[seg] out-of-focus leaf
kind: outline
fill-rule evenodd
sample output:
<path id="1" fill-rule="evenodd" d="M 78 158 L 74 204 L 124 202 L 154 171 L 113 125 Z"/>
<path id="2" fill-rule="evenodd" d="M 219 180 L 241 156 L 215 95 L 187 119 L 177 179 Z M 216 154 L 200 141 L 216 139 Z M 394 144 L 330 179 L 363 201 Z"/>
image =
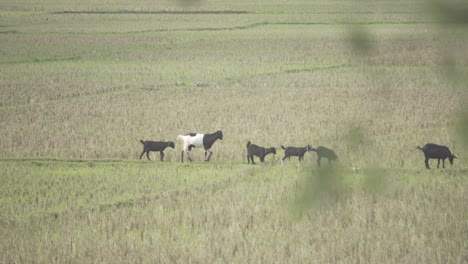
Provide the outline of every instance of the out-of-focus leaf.
<path id="1" fill-rule="evenodd" d="M 348 190 L 344 182 L 344 178 L 340 170 L 336 169 L 332 166 L 326 166 L 317 169 L 309 168 L 306 170 L 306 174 L 303 180 L 299 183 L 299 191 L 294 204 L 294 212 L 297 216 L 301 216 L 303 212 L 307 211 L 311 208 L 315 208 L 334 204 L 343 198 Z"/>
<path id="2" fill-rule="evenodd" d="M 459 117 L 457 127 L 457 131 L 461 141 L 462 141 L 465 149 L 465 151 L 468 147 L 468 107 L 465 107 L 464 111 L 459 114 Z"/>
<path id="3" fill-rule="evenodd" d="M 371 35 L 364 29 L 361 27 L 357 26 L 350 29 L 351 38 L 350 39 L 352 47 L 354 53 L 359 56 L 366 55 L 372 52 L 374 46 Z"/>
<path id="4" fill-rule="evenodd" d="M 429 6 L 434 14 L 436 14 L 441 20 L 441 22 L 446 23 L 464 24 L 468 24 L 468 1 L 464 1 L 458 0 L 459 1 L 437 0 L 433 0 L 429 2 Z"/>

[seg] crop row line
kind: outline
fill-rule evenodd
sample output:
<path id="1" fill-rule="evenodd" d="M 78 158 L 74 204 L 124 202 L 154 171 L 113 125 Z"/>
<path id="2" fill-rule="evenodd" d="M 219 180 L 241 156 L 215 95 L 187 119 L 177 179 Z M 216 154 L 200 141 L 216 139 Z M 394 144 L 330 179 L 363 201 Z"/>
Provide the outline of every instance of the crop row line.
<path id="1" fill-rule="evenodd" d="M 71 61 L 78 60 L 81 58 L 78 56 L 71 56 L 69 57 L 42 58 L 36 58 L 24 59 L 8 61 L 1 61 L 0 64 L 11 64 L 30 63 L 39 63 L 54 62 Z"/>
<path id="2" fill-rule="evenodd" d="M 223 15 L 232 14 L 249 14 L 252 12 L 237 10 L 224 10 L 202 11 L 186 11 L 166 10 L 148 11 L 140 10 L 142 11 L 132 10 L 128 10 L 106 11 L 85 11 L 63 11 L 51 12 L 51 14 L 96 14 L 103 15 L 107 14 L 112 15 L 119 14 L 132 14 L 130 15 L 140 14 L 145 15 L 150 14 L 154 14 L 183 15 L 196 15 L 217 14 Z"/>
<path id="3" fill-rule="evenodd" d="M 120 86 L 116 86 L 103 89 L 97 91 L 85 92 L 78 94 L 59 96 L 42 101 L 38 101 L 33 103 L 28 102 L 17 104 L 0 104 L 0 110 L 31 106 L 40 103 L 51 103 L 63 101 L 74 100 L 109 94 L 117 94 L 121 92 L 130 90 L 131 89 L 135 91 L 140 90 L 144 91 L 153 90 L 145 87 L 134 87 L 132 88 L 127 85 Z M 241 76 L 237 78 L 228 76 L 216 82 L 220 84 L 224 82 L 233 82 L 243 80 L 247 78 L 253 78 L 265 76 L 270 76 L 284 74 L 292 74 L 304 72 L 314 72 L 324 70 L 330 70 L 342 68 L 350 68 L 360 66 L 353 64 L 333 64 L 329 65 L 298 66 L 294 67 L 289 66 L 285 69 L 280 68 L 262 72 L 251 73 L 246 76 Z M 422 66 L 408 67 L 406 66 L 402 68 L 407 68 L 411 69 L 415 68 L 420 69 L 430 69 L 444 67 L 446 66 Z M 391 66 L 373 65 L 372 67 L 377 68 L 382 67 L 399 69 L 403 67 Z M 167 83 L 165 84 L 157 84 L 158 89 L 170 87 L 172 85 Z M 57 61 L 66 60 L 66 59 L 49 59 L 46 61 Z M 466 70 L 467 68 L 463 66 L 459 69 Z M 184 85 L 187 87 L 191 85 Z"/>
<path id="4" fill-rule="evenodd" d="M 343 25 L 397 25 L 420 24 L 434 24 L 438 23 L 434 21 L 416 20 L 390 20 L 386 21 L 354 21 L 332 22 L 260 22 L 243 25 L 234 26 L 230 27 L 211 27 L 189 28 L 161 29 L 156 29 L 136 31 L 120 32 L 105 32 L 109 34 L 130 33 L 139 33 L 162 32 L 182 32 L 186 31 L 190 32 L 211 31 L 224 31 L 245 30 L 258 28 L 266 26 L 313 26 L 328 25 L 332 26 L 334 25 L 338 26 Z"/>
<path id="5" fill-rule="evenodd" d="M 103 90 L 99 90 L 92 92 L 83 92 L 79 94 L 75 94 L 67 96 L 56 96 L 55 98 L 51 98 L 41 101 L 21 103 L 19 104 L 0 104 L 0 110 L 8 109 L 12 109 L 24 107 L 28 107 L 33 106 L 39 104 L 45 104 L 73 100 L 81 100 L 81 99 L 110 94 L 117 94 L 121 92 L 129 90 L 129 88 L 125 86 L 120 86 L 118 87 L 113 87 Z"/>
<path id="6" fill-rule="evenodd" d="M 230 27 L 211 27 L 189 28 L 158 29 L 134 31 L 117 32 L 113 31 L 105 32 L 101 32 L 101 34 L 143 33 L 160 32 L 184 32 L 219 31 L 224 31 L 245 30 L 258 28 L 266 26 L 314 26 L 327 25 L 331 26 L 336 25 L 336 26 L 345 25 L 397 25 L 420 24 L 437 24 L 437 21 L 417 20 L 380 20 L 378 21 L 352 21 L 330 22 L 260 22 L 243 25 L 234 26 Z M 21 34 L 22 32 L 15 30 L 8 30 L 6 31 L 1 31 L 0 33 L 11 34 Z M 68 32 L 68 34 L 77 34 L 74 32 Z M 84 32 L 77 32 L 81 34 Z M 46 33 L 45 31 L 40 34 Z M 54 32 L 48 32 L 51 33 L 56 33 Z"/>
<path id="7" fill-rule="evenodd" d="M 251 15 L 268 14 L 282 14 L 275 12 L 276 13 L 264 12 L 249 11 L 243 10 L 126 10 L 125 9 L 121 10 L 70 10 L 49 12 L 49 14 L 60 15 L 65 15 L 69 14 L 76 15 L 86 14 L 109 15 L 126 15 L 124 14 L 133 15 L 243 15 L 247 14 Z M 353 10 L 352 12 L 342 11 L 319 11 L 303 13 L 303 14 L 308 15 L 333 15 L 352 14 L 367 15 L 394 14 L 419 14 L 415 11 L 378 11 L 380 12 L 372 11 L 359 11 Z"/>
<path id="8" fill-rule="evenodd" d="M 68 100 L 75 100 L 108 94 L 118 93 L 127 90 L 131 89 L 126 85 L 110 88 L 104 90 L 100 90 L 92 92 L 84 92 L 80 94 L 76 94 L 67 96 L 61 96 L 56 98 L 52 98 L 42 101 L 38 101 L 33 103 L 11 104 L 0 105 L 0 110 L 5 109 L 9 109 L 23 107 L 28 107 L 37 104 L 51 103 L 63 101 Z M 303 72 L 311 72 L 321 70 L 326 70 L 344 67 L 352 67 L 352 65 L 346 64 L 339 64 L 335 65 L 323 66 L 305 67 L 289 68 L 284 70 L 272 71 L 257 73 L 249 75 L 248 78 L 252 78 L 262 76 L 269 76 L 277 74 L 289 74 Z M 219 81 L 219 83 L 239 80 L 245 77 L 235 78 L 226 77 L 226 78 Z M 165 85 L 158 85 L 159 88 L 168 87 L 169 83 Z M 133 87 L 137 89 L 148 90 L 145 87 Z"/>

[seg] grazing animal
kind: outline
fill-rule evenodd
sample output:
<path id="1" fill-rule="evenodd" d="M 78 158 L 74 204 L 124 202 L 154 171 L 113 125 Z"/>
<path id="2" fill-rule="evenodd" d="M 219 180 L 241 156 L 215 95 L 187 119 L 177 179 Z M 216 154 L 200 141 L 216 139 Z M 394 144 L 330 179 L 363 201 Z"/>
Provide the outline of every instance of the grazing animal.
<path id="1" fill-rule="evenodd" d="M 172 141 L 167 142 L 153 141 L 146 141 L 140 140 L 140 141 L 143 145 L 143 151 L 140 156 L 140 161 L 145 152 L 148 159 L 149 160 L 151 160 L 149 156 L 149 152 L 152 151 L 159 151 L 160 153 L 160 159 L 162 162 L 164 157 L 164 153 L 163 151 L 168 147 L 170 147 L 174 149 L 175 145 Z"/>
<path id="2" fill-rule="evenodd" d="M 329 165 L 330 163 L 330 161 L 337 161 L 338 159 L 338 158 L 334 151 L 328 148 L 321 146 L 318 147 L 311 150 L 316 152 L 318 157 L 317 160 L 318 167 L 320 167 L 321 163 L 320 165 L 321 158 L 327 158 L 328 160 Z"/>
<path id="3" fill-rule="evenodd" d="M 445 168 L 445 159 L 448 158 L 450 162 L 451 165 L 453 165 L 453 160 L 457 157 L 451 153 L 451 152 L 448 147 L 431 143 L 427 143 L 429 144 L 425 144 L 422 148 L 418 146 L 416 147 L 419 149 L 424 153 L 425 159 L 425 165 L 427 169 L 430 169 L 429 164 L 429 159 L 437 159 L 438 163 L 437 168 L 439 168 L 440 162 L 441 159 L 442 161 L 443 168 Z"/>
<path id="4" fill-rule="evenodd" d="M 281 147 L 284 151 L 285 155 L 282 159 L 283 162 L 286 158 L 290 159 L 291 156 L 298 156 L 299 161 L 303 160 L 304 155 L 305 153 L 313 150 L 313 147 L 310 145 L 305 146 L 307 147 L 287 147 L 281 146 Z"/>
<path id="5" fill-rule="evenodd" d="M 189 161 L 193 161 L 190 156 L 190 151 L 194 148 L 203 146 L 205 150 L 205 161 L 209 161 L 213 153 L 211 150 L 211 147 L 217 139 L 223 140 L 223 134 L 221 130 L 217 130 L 216 132 L 209 134 L 192 133 L 188 133 L 185 135 L 177 135 L 177 139 L 182 141 L 183 145 L 181 156 L 181 161 L 184 162 L 184 153 L 186 154 Z M 209 157 L 206 156 L 209 151 Z"/>
<path id="6" fill-rule="evenodd" d="M 254 156 L 258 156 L 259 157 L 261 162 L 263 163 L 266 155 L 273 153 L 275 156 L 276 154 L 276 149 L 273 147 L 267 148 L 261 147 L 257 145 L 253 144 L 251 144 L 250 140 L 247 144 L 247 155 L 248 163 L 249 165 L 251 160 L 252 164 L 255 164 L 254 160 Z"/>

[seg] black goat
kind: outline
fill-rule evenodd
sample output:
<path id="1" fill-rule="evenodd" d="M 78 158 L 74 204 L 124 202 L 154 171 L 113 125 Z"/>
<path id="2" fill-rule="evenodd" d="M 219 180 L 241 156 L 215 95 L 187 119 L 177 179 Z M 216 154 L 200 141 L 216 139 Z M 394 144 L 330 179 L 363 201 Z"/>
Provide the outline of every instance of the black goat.
<path id="1" fill-rule="evenodd" d="M 318 167 L 320 167 L 320 161 L 322 157 L 328 159 L 328 163 L 330 164 L 330 161 L 337 161 L 338 159 L 338 158 L 334 151 L 328 148 L 321 146 L 318 147 L 311 150 L 316 152 L 318 157 L 317 160 Z"/>
<path id="2" fill-rule="evenodd" d="M 453 160 L 457 157 L 451 153 L 451 152 L 448 147 L 430 143 L 427 144 L 422 147 L 417 146 L 417 148 L 424 152 L 425 158 L 425 165 L 427 169 L 430 169 L 429 164 L 429 159 L 437 159 L 438 163 L 437 168 L 439 168 L 440 162 L 440 160 L 442 160 L 443 168 L 445 168 L 445 159 L 448 158 L 450 162 L 451 165 L 453 165 Z"/>
<path id="3" fill-rule="evenodd" d="M 263 163 L 266 155 L 273 153 L 275 156 L 276 154 L 276 149 L 273 147 L 267 148 L 261 147 L 257 145 L 253 144 L 251 144 L 250 140 L 247 144 L 247 155 L 248 163 L 249 165 L 251 160 L 252 164 L 255 164 L 254 160 L 254 156 L 258 156 L 259 157 L 261 162 Z"/>
<path id="4" fill-rule="evenodd" d="M 304 155 L 305 153 L 313 150 L 313 147 L 310 145 L 305 146 L 307 147 L 287 147 L 281 146 L 281 147 L 284 151 L 285 155 L 282 159 L 283 162 L 286 158 L 290 159 L 291 156 L 298 156 L 299 161 L 303 160 Z"/>
<path id="5" fill-rule="evenodd" d="M 174 142 L 170 141 L 169 142 L 151 141 L 146 141 L 140 140 L 144 147 L 143 146 L 143 151 L 140 156 L 140 161 L 145 152 L 148 159 L 149 160 L 151 160 L 149 156 L 149 152 L 152 151 L 159 151 L 160 153 L 160 160 L 163 161 L 164 154 L 163 151 L 168 147 L 174 148 L 175 146 Z"/>

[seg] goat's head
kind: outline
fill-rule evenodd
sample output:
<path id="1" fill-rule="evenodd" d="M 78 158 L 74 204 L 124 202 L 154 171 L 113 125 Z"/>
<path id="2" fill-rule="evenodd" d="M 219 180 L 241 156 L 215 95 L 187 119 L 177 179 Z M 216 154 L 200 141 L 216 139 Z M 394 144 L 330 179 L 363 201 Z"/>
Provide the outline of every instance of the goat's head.
<path id="1" fill-rule="evenodd" d="M 276 155 L 276 148 L 272 147 L 269 148 L 265 150 L 266 154 L 271 153 L 275 155 Z"/>
<path id="2" fill-rule="evenodd" d="M 217 130 L 218 134 L 218 137 L 221 141 L 223 138 L 223 133 L 221 129 L 219 129 Z"/>
<path id="3" fill-rule="evenodd" d="M 332 160 L 339 161 L 338 158 L 338 156 L 334 153 L 332 153 L 332 157 L 330 159 Z"/>
<path id="4" fill-rule="evenodd" d="M 310 145 L 307 145 L 306 150 L 308 152 L 312 151 L 313 150 L 315 149 Z"/>
<path id="5" fill-rule="evenodd" d="M 458 159 L 455 155 L 451 154 L 449 157 L 450 164 L 453 165 L 453 161 L 454 159 Z"/>
<path id="6" fill-rule="evenodd" d="M 174 149 L 175 147 L 175 146 L 174 142 L 170 141 L 168 142 L 168 146 Z"/>

